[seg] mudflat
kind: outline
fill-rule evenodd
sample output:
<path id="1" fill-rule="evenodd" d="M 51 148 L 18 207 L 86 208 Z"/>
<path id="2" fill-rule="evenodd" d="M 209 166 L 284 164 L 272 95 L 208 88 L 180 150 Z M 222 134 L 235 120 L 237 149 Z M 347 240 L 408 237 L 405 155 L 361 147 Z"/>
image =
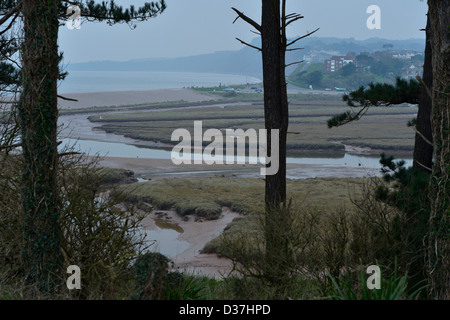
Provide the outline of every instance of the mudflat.
<path id="1" fill-rule="evenodd" d="M 206 243 L 220 235 L 228 224 L 239 214 L 223 207 L 222 215 L 218 220 L 198 222 L 192 217 L 186 221 L 174 211 L 168 211 L 167 216 L 173 222 L 179 225 L 184 231 L 179 236 L 180 240 L 186 241 L 189 245 L 187 249 L 171 259 L 175 262 L 175 268 L 186 272 L 218 277 L 225 274 L 231 270 L 231 263 L 226 259 L 221 258 L 214 254 L 200 254 L 201 250 Z M 260 177 L 260 165 L 215 165 L 175 166 L 170 159 L 142 159 L 125 154 L 119 157 L 102 157 L 99 164 L 106 167 L 133 170 L 137 176 L 148 180 L 169 179 L 192 179 L 198 177 L 221 175 L 229 177 Z M 214 97 L 188 89 L 167 89 L 163 90 L 68 94 L 64 97 L 79 100 L 76 102 L 59 99 L 60 107 L 64 109 L 72 109 L 128 105 L 177 101 L 196 102 L 213 100 Z M 132 144 L 148 147 L 166 147 L 154 142 L 136 140 L 119 135 L 105 132 L 96 128 L 99 124 L 91 123 L 88 119 L 88 114 L 79 113 L 71 115 L 62 115 L 59 120 L 62 127 L 60 138 L 66 138 Z M 290 179 L 300 179 L 318 177 L 362 177 L 375 174 L 362 167 L 327 166 L 315 164 L 288 164 L 286 176 Z M 144 222 L 144 228 L 155 228 L 155 213 L 153 210 Z M 367 149 L 358 149 L 347 146 L 347 152 L 363 154 L 370 153 Z"/>

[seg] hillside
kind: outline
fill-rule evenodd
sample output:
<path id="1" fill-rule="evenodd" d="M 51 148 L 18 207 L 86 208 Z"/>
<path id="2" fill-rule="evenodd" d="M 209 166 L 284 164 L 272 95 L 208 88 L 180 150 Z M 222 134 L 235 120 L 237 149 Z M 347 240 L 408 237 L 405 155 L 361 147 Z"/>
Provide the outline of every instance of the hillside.
<path id="1" fill-rule="evenodd" d="M 214 73 L 241 74 L 251 76 L 260 76 L 262 72 L 260 53 L 248 46 L 236 51 L 222 51 L 213 53 L 187 57 L 171 58 L 136 59 L 127 61 L 94 61 L 83 63 L 76 63 L 68 66 L 68 71 L 160 71 Z M 373 52 L 377 50 L 382 50 L 383 46 L 387 44 L 392 44 L 395 50 L 410 50 L 423 52 L 425 45 L 424 39 L 395 40 L 388 40 L 377 38 L 373 38 L 365 40 L 330 38 L 311 37 L 303 39 L 298 45 L 305 49 L 298 51 L 288 52 L 286 56 L 287 63 L 303 60 L 308 55 L 319 53 L 322 58 L 328 58 L 334 55 L 345 54 L 348 52 Z M 292 66 L 287 69 L 287 74 L 290 74 L 296 70 L 296 66 Z M 253 45 L 259 46 L 260 40 L 256 37 L 252 42 Z"/>
<path id="2" fill-rule="evenodd" d="M 329 73 L 324 72 L 324 68 L 322 63 L 318 63 L 299 67 L 299 68 L 288 77 L 288 82 L 293 85 L 304 88 L 309 88 L 310 84 L 315 89 L 330 89 L 335 90 L 335 88 L 343 88 L 347 90 L 353 90 L 358 88 L 359 86 L 366 85 L 372 82 L 380 82 L 393 83 L 395 79 L 395 75 L 387 76 L 382 76 L 370 72 L 366 73 L 354 73 L 350 75 L 345 75 L 341 72 Z"/>
<path id="3" fill-rule="evenodd" d="M 360 53 L 349 52 L 345 55 L 338 56 L 334 56 L 324 62 L 317 62 L 311 63 L 311 61 L 300 64 L 297 68 L 288 78 L 289 83 L 304 88 L 325 89 L 344 88 L 348 90 L 354 90 L 361 86 L 367 85 L 372 82 L 380 82 L 394 84 L 397 77 L 408 79 L 413 79 L 417 76 L 422 76 L 424 60 L 424 55 L 421 51 L 405 50 L 378 50 L 373 53 L 367 52 L 358 52 Z"/>

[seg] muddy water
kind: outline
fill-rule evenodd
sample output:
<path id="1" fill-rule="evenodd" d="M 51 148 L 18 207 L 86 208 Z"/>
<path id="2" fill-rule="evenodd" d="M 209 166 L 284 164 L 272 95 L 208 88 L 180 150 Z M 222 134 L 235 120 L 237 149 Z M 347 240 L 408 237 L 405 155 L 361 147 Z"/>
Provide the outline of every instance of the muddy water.
<path id="1" fill-rule="evenodd" d="M 180 235 L 185 231 L 177 224 L 169 223 L 164 221 L 160 219 L 154 219 L 156 227 L 151 230 L 144 230 L 148 243 L 152 243 L 149 250 L 153 252 L 158 252 L 170 258 L 174 257 L 184 251 L 189 247 L 189 243 L 183 240 L 179 239 Z"/>
<path id="2" fill-rule="evenodd" d="M 137 158 L 144 159 L 160 159 L 171 160 L 171 152 L 159 149 L 143 148 L 131 144 L 123 143 L 117 143 L 100 141 L 82 140 L 77 141 L 68 139 L 63 139 L 63 145 L 75 144 L 77 149 L 92 155 L 97 154 L 101 156 L 114 157 Z M 347 154 L 343 157 L 339 158 L 287 158 L 287 164 L 311 165 L 317 167 L 342 167 L 359 169 L 364 168 L 368 170 L 380 170 L 379 157 L 375 157 Z M 412 165 L 412 159 L 406 159 L 406 165 Z M 247 163 L 249 162 L 247 158 Z"/>
<path id="3" fill-rule="evenodd" d="M 164 147 L 153 142 L 143 141 L 139 141 L 116 134 L 107 133 L 102 130 L 96 129 L 96 124 L 90 122 L 87 118 L 89 116 L 83 114 L 71 116 L 61 116 L 59 120 L 64 129 L 62 131 L 60 135 L 63 141 L 61 146 L 68 145 L 70 146 L 75 145 L 77 150 L 93 155 L 124 158 L 156 159 L 171 160 L 171 152 L 155 148 Z M 327 176 L 326 173 L 330 172 L 329 176 L 335 176 L 340 177 L 339 172 L 336 168 L 344 168 L 346 172 L 346 176 L 350 176 L 354 170 L 356 177 L 367 175 L 379 174 L 380 166 L 379 161 L 379 157 L 346 153 L 344 157 L 336 158 L 326 157 L 304 158 L 297 158 L 291 157 L 286 159 L 288 164 L 302 165 L 311 166 L 311 174 L 302 169 L 300 176 L 295 172 L 288 173 L 289 178 L 321 177 Z M 412 165 L 412 159 L 405 159 L 407 167 Z M 250 163 L 247 157 L 245 163 Z M 164 111 L 164 109 L 160 109 L 155 111 Z M 218 107 L 224 107 L 227 105 L 221 105 Z M 185 172 L 182 174 L 189 174 L 189 172 Z M 71 140 L 66 137 L 73 137 Z"/>

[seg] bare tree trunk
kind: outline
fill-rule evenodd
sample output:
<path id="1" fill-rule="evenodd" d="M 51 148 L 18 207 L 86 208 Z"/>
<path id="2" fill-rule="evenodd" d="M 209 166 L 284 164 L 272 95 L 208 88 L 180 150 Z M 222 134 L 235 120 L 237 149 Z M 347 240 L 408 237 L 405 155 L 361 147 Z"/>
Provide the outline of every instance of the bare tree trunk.
<path id="1" fill-rule="evenodd" d="M 24 235 L 25 243 L 23 254 L 23 259 L 26 270 L 26 279 L 28 284 L 37 285 L 39 290 L 43 293 L 48 293 L 54 288 L 60 268 L 59 239 L 59 215 L 57 177 L 57 120 L 58 116 L 57 101 L 58 53 L 58 21 L 57 17 L 59 4 L 59 0 L 35 0 L 22 2 L 22 10 L 24 21 L 24 41 L 22 51 L 22 60 L 23 92 L 20 100 L 19 109 L 24 163 L 23 174 L 22 200 L 25 217 Z"/>
<path id="2" fill-rule="evenodd" d="M 286 64 L 285 55 L 287 50 L 300 50 L 287 48 L 318 30 L 318 29 L 305 35 L 292 40 L 288 43 L 286 33 L 286 29 L 288 25 L 303 18 L 300 14 L 292 14 L 286 15 L 286 0 L 262 0 L 262 21 L 260 25 L 235 8 L 232 9 L 239 15 L 237 19 L 241 18 L 255 28 L 261 34 L 262 42 L 262 47 L 258 48 L 239 39 L 243 43 L 262 52 L 264 93 L 265 127 L 267 131 L 267 156 L 279 159 L 278 171 L 274 174 L 266 174 L 265 180 L 265 279 L 276 285 L 283 285 L 283 281 L 288 280 L 287 274 L 292 266 L 292 254 L 287 233 L 290 223 L 284 214 L 288 211 L 286 183 L 286 147 L 289 118 L 287 87 L 285 73 Z M 273 143 L 278 147 L 278 155 L 272 154 L 272 130 L 279 130 L 278 140 Z M 267 164 L 268 168 L 274 164 Z M 272 172 L 271 167 L 268 171 Z"/>
<path id="3" fill-rule="evenodd" d="M 433 82 L 432 99 L 433 103 L 431 119 L 434 143 L 434 163 L 430 186 L 431 207 L 428 238 L 428 269 L 431 285 L 430 289 L 431 297 L 435 299 L 450 299 L 450 222 L 449 218 L 450 186 L 449 180 L 450 160 L 450 147 L 449 143 L 450 131 L 450 67 L 450 0 L 428 0 L 431 27 L 433 54 L 432 60 L 433 68 Z"/>
<path id="4" fill-rule="evenodd" d="M 265 230 L 266 252 L 266 280 L 279 284 L 283 279 L 287 279 L 283 269 L 285 254 L 288 250 L 281 234 L 283 230 L 279 227 L 285 219 L 282 213 L 286 203 L 286 143 L 288 124 L 288 103 L 285 76 L 285 58 L 286 44 L 282 36 L 280 10 L 280 0 L 262 0 L 262 22 L 261 26 L 264 92 L 265 124 L 268 134 L 267 148 L 268 154 L 273 157 L 271 147 L 272 143 L 271 130 L 279 129 L 279 141 L 276 142 L 279 148 L 279 171 L 275 174 L 265 176 L 265 209 L 266 217 Z"/>
<path id="5" fill-rule="evenodd" d="M 288 104 L 285 75 L 285 54 L 286 46 L 283 42 L 281 31 L 280 0 L 262 0 L 262 47 L 263 69 L 264 95 L 265 117 L 265 126 L 268 131 L 268 154 L 271 154 L 271 130 L 276 129 L 280 130 L 278 145 L 279 145 L 279 169 L 276 174 L 266 176 L 266 187 L 265 196 L 266 204 L 277 209 L 281 204 L 286 202 L 286 139 L 289 119 L 288 110 Z"/>
<path id="6" fill-rule="evenodd" d="M 416 129 L 429 141 L 433 141 L 433 137 L 431 125 L 431 121 L 432 99 L 429 95 L 426 88 L 422 86 L 418 113 L 417 118 L 417 124 Z M 422 172 L 431 173 L 433 156 L 433 146 L 423 139 L 421 135 L 417 133 L 415 139 L 413 168 Z M 426 30 L 426 38 L 425 61 L 423 69 L 423 81 L 426 87 L 431 90 L 433 83 L 432 54 L 432 50 L 430 22 L 430 18 L 428 16 Z"/>

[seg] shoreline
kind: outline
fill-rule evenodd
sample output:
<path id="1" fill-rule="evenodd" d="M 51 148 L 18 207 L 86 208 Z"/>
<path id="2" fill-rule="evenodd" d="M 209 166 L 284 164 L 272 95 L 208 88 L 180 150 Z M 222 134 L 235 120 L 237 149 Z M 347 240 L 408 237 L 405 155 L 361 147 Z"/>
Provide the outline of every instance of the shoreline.
<path id="1" fill-rule="evenodd" d="M 172 89 L 161 89 L 143 90 L 100 92 L 74 93 L 66 93 L 61 95 L 65 97 L 78 100 L 79 101 L 70 101 L 58 98 L 58 107 L 64 110 L 99 107 L 106 107 L 152 103 L 158 103 L 178 101 L 193 102 L 198 102 L 212 100 L 216 100 L 217 98 L 191 89 L 177 88 Z"/>
<path id="2" fill-rule="evenodd" d="M 188 248 L 170 258 L 175 264 L 175 270 L 187 272 L 189 274 L 199 274 L 218 278 L 231 269 L 231 262 L 214 254 L 204 254 L 200 253 L 206 243 L 220 235 L 225 227 L 240 214 L 223 207 L 222 217 L 218 220 L 197 222 L 191 216 L 187 222 L 179 214 L 172 210 L 166 212 L 169 222 L 177 224 L 183 229 L 183 233 L 179 234 L 179 239 L 188 243 Z M 174 165 L 170 159 L 148 159 L 128 157 L 124 155 L 119 157 L 100 157 L 99 165 L 105 167 L 132 170 L 137 178 L 142 178 L 149 181 L 163 179 L 188 179 L 201 177 L 219 176 L 253 178 L 262 178 L 260 174 L 260 165 L 184 165 L 180 166 Z M 110 93 L 95 93 L 79 94 L 79 102 L 64 101 L 63 109 L 80 108 L 87 98 L 92 106 L 109 106 L 127 103 L 132 104 L 128 99 L 134 96 L 134 102 L 138 101 L 142 103 L 163 102 L 178 100 L 187 100 L 192 102 L 211 101 L 213 97 L 195 91 L 191 89 L 168 89 L 164 90 L 133 91 Z M 98 128 L 97 124 L 91 122 L 87 119 L 88 114 L 60 115 L 60 124 L 67 127 L 62 129 L 60 135 L 67 137 L 73 136 L 73 141 L 80 140 L 90 140 L 103 142 L 122 143 L 160 149 L 173 147 L 164 144 L 138 140 L 115 134 L 106 132 Z M 375 170 L 362 167 L 353 167 L 313 164 L 287 164 L 287 179 L 299 179 L 332 177 L 345 178 L 365 177 L 378 174 L 379 169 Z M 365 156 L 378 156 L 381 152 L 367 148 L 361 148 L 345 145 L 341 142 L 336 142 L 344 145 L 343 153 Z M 296 152 L 297 157 L 308 157 L 307 154 L 317 158 L 326 156 L 327 150 L 317 152 Z M 144 229 L 155 227 L 155 209 L 145 219 Z M 72 98 L 77 94 L 66 95 Z M 116 99 L 111 105 L 111 99 Z M 89 107 L 87 104 L 81 107 Z"/>

